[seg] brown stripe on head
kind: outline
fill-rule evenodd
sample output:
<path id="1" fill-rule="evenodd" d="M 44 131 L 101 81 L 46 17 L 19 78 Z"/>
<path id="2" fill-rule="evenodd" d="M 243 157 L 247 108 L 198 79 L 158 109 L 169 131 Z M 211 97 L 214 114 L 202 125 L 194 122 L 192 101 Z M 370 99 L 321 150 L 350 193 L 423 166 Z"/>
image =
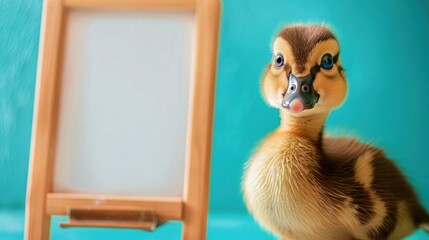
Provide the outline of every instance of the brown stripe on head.
<path id="1" fill-rule="evenodd" d="M 305 69 L 305 64 L 310 53 L 315 45 L 319 42 L 324 41 L 330 39 L 336 39 L 332 32 L 328 28 L 324 26 L 316 25 L 292 25 L 283 29 L 279 34 L 279 36 L 289 43 L 297 65 L 297 70 L 302 73 Z"/>

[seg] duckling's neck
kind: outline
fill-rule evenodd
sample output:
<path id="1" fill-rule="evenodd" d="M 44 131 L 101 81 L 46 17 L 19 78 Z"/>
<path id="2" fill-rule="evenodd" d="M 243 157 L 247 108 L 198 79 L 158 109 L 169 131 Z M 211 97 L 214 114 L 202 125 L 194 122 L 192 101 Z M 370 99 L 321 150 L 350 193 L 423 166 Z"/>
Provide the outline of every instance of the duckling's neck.
<path id="1" fill-rule="evenodd" d="M 286 133 L 296 137 L 304 138 L 309 140 L 317 146 L 321 146 L 324 125 L 329 112 L 323 112 L 307 116 L 295 116 L 290 113 L 285 111 L 280 112 L 281 121 L 280 126 L 278 130 Z"/>

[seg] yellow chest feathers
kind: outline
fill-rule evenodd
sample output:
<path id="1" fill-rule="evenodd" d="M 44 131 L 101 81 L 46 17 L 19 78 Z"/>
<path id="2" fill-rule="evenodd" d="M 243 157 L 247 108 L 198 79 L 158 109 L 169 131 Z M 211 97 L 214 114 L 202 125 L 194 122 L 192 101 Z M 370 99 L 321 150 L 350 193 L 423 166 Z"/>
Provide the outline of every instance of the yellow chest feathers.
<path id="1" fill-rule="evenodd" d="M 314 174 L 314 170 L 318 167 L 317 152 L 314 146 L 304 139 L 298 138 L 288 138 L 278 133 L 274 133 L 265 140 L 249 161 L 246 167 L 246 172 L 243 181 L 243 188 L 245 199 L 247 206 L 254 216 L 266 224 L 270 225 L 296 227 L 304 227 L 315 223 L 314 216 L 326 216 L 327 212 L 332 214 L 332 209 L 327 209 L 323 196 L 323 191 Z"/>

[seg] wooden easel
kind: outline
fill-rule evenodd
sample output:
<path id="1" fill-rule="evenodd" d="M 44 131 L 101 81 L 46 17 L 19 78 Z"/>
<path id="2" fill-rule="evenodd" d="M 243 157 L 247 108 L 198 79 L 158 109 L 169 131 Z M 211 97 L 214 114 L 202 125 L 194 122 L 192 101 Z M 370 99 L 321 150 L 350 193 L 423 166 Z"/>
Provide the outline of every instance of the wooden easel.
<path id="1" fill-rule="evenodd" d="M 61 223 L 63 227 L 85 226 L 104 227 L 135 228 L 153 230 L 161 223 L 171 220 L 183 221 L 183 240 L 205 240 L 208 206 L 208 198 L 212 129 L 213 106 L 220 4 L 218 0 L 45 0 L 44 5 L 39 58 L 38 74 L 32 138 L 32 147 L 29 171 L 26 210 L 25 240 L 48 240 L 50 232 L 50 220 L 52 215 L 68 215 L 71 220 L 67 223 Z M 193 58 L 194 67 L 190 93 L 191 102 L 188 123 L 184 193 L 182 198 L 150 198 L 130 196 L 104 196 L 101 204 L 98 195 L 71 193 L 58 193 L 52 191 L 52 181 L 58 122 L 61 75 L 64 41 L 64 29 L 66 25 L 67 13 L 70 9 L 111 9 L 178 10 L 193 10 L 196 17 L 196 48 Z"/>

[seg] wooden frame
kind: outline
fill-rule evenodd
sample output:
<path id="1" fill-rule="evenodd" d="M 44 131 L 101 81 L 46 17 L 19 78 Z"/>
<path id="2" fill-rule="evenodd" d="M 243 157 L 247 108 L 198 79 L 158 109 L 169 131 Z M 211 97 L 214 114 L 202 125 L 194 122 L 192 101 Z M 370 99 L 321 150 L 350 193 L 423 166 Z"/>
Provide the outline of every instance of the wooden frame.
<path id="1" fill-rule="evenodd" d="M 66 215 L 71 208 L 103 206 L 105 208 L 125 207 L 154 210 L 161 222 L 171 220 L 180 220 L 184 222 L 182 238 L 188 240 L 196 240 L 205 239 L 208 208 L 208 192 L 209 186 L 213 107 L 220 4 L 218 0 L 45 0 L 43 13 L 35 103 L 33 124 L 32 143 L 29 171 L 26 207 L 26 218 L 25 239 L 34 240 L 49 239 L 51 215 Z M 103 196 L 101 201 L 98 195 L 59 193 L 52 193 L 53 164 L 55 155 L 59 108 L 58 104 L 63 54 L 64 31 L 67 13 L 69 9 L 126 9 L 191 10 L 195 11 L 196 19 L 196 50 L 193 58 L 194 68 L 192 75 L 191 84 L 186 153 L 186 167 L 183 199 L 163 198 L 151 198 L 112 196 Z"/>

